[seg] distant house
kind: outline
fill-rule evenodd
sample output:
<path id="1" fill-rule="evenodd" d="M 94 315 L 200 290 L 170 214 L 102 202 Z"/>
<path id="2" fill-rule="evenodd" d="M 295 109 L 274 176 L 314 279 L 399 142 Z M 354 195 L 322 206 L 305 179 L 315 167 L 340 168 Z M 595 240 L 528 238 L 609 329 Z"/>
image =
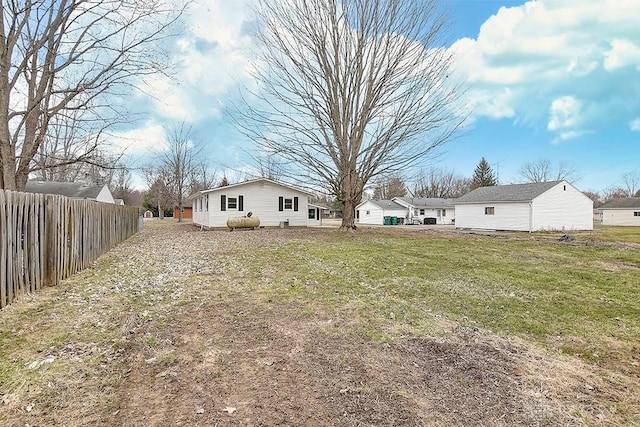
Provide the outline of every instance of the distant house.
<path id="1" fill-rule="evenodd" d="M 113 196 L 107 185 L 90 185 L 79 182 L 65 182 L 37 181 L 33 180 L 26 183 L 25 191 L 33 193 L 61 195 L 74 199 L 89 200 L 106 203 L 115 204 Z"/>
<path id="2" fill-rule="evenodd" d="M 425 223 L 440 224 L 452 224 L 455 220 L 453 199 L 431 198 L 396 197 L 389 200 L 368 200 L 361 203 L 356 207 L 356 218 L 357 222 L 363 224 L 380 225 L 384 225 L 384 217 L 388 216 L 397 218 L 397 224 L 421 224 Z"/>
<path id="3" fill-rule="evenodd" d="M 376 225 L 383 225 L 385 216 L 401 218 L 403 223 L 408 211 L 407 207 L 393 200 L 367 200 L 356 206 L 356 222 L 361 224 Z"/>
<path id="4" fill-rule="evenodd" d="M 604 225 L 629 226 L 640 226 L 640 197 L 633 197 L 629 198 L 615 198 L 603 204 L 599 209 L 601 212 L 601 223 Z"/>
<path id="5" fill-rule="evenodd" d="M 415 222 L 428 223 L 432 221 L 436 224 L 452 224 L 455 220 L 455 210 L 454 199 L 436 198 L 422 198 L 400 197 L 396 197 L 391 200 L 407 208 L 407 220 L 411 223 Z M 426 217 L 430 219 L 425 221 Z"/>
<path id="6" fill-rule="evenodd" d="M 321 224 L 322 207 L 310 204 L 308 200 L 314 194 L 305 190 L 283 183 L 263 178 L 243 182 L 198 192 L 191 196 L 193 216 L 193 223 L 207 228 L 226 227 L 228 217 L 244 217 L 250 213 L 260 219 L 260 226 L 273 227 L 301 227 L 316 226 Z"/>
<path id="7" fill-rule="evenodd" d="M 182 219 L 192 219 L 193 216 L 192 211 L 192 206 L 183 206 L 182 211 L 182 215 L 183 213 Z M 174 206 L 173 217 L 175 219 L 179 218 L 179 210 L 178 206 Z"/>
<path id="8" fill-rule="evenodd" d="M 565 180 L 548 182 L 479 187 L 455 200 L 456 228 L 525 231 L 556 230 L 593 230 L 593 201 Z"/>

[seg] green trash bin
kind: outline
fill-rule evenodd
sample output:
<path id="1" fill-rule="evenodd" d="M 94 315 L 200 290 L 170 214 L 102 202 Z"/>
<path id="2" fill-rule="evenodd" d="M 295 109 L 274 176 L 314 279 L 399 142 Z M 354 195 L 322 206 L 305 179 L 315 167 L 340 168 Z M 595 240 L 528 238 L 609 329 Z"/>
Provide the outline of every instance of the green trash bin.
<path id="1" fill-rule="evenodd" d="M 384 220 L 383 224 L 386 225 L 390 225 L 391 223 L 391 217 L 389 216 L 384 216 Z"/>
<path id="2" fill-rule="evenodd" d="M 398 220 L 397 216 L 392 216 L 391 219 L 391 225 L 397 225 L 397 218 Z"/>

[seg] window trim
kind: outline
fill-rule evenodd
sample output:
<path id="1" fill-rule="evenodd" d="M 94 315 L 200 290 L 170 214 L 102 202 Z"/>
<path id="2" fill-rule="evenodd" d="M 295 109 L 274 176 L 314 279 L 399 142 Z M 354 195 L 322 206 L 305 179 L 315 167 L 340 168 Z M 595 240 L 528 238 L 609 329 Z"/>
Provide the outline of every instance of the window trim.
<path id="1" fill-rule="evenodd" d="M 487 215 L 495 215 L 495 207 L 493 206 L 486 206 L 484 209 L 484 214 Z"/>

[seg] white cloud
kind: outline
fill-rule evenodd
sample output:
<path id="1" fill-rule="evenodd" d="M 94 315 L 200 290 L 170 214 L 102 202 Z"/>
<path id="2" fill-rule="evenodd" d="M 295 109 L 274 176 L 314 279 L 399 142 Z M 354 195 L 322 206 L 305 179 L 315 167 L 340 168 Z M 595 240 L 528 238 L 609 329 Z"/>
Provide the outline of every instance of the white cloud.
<path id="1" fill-rule="evenodd" d="M 629 126 L 632 131 L 635 131 L 640 132 L 640 118 L 636 118 L 629 123 Z"/>
<path id="2" fill-rule="evenodd" d="M 164 118 L 192 123 L 221 116 L 221 105 L 225 105 L 228 94 L 240 85 L 247 85 L 250 80 L 250 59 L 248 54 L 252 39 L 246 34 L 246 28 L 251 19 L 248 1 L 200 0 L 192 4 L 185 17 L 185 31 L 174 43 L 172 57 L 177 66 L 171 78 L 164 76 L 153 76 L 146 81 L 141 91 L 149 95 L 155 114 Z"/>
<path id="3" fill-rule="evenodd" d="M 576 127 L 580 119 L 582 104 L 579 100 L 571 96 L 566 96 L 555 99 L 551 104 L 550 111 L 550 119 L 546 128 L 551 131 L 559 131 Z"/>
<path id="4" fill-rule="evenodd" d="M 129 155 L 148 154 L 154 152 L 164 151 L 167 147 L 166 136 L 165 130 L 163 126 L 152 121 L 146 123 L 141 127 L 126 131 L 110 133 L 108 139 L 109 144 L 118 152 L 124 152 Z"/>
<path id="5" fill-rule="evenodd" d="M 640 47 L 627 40 L 616 39 L 611 42 L 611 49 L 603 54 L 605 55 L 604 68 L 608 71 L 612 71 L 625 66 L 633 65 L 640 71 Z"/>
<path id="6" fill-rule="evenodd" d="M 483 24 L 476 39 L 465 38 L 457 41 L 451 48 L 457 56 L 456 74 L 464 76 L 469 84 L 469 104 L 473 106 L 475 117 L 506 118 L 535 127 L 544 126 L 556 135 L 556 141 L 562 141 L 583 135 L 600 125 L 626 126 L 640 108 L 640 87 L 620 82 L 637 80 L 640 67 L 640 26 L 637 21 L 639 4 L 637 0 L 535 0 L 516 7 L 503 7 Z"/>

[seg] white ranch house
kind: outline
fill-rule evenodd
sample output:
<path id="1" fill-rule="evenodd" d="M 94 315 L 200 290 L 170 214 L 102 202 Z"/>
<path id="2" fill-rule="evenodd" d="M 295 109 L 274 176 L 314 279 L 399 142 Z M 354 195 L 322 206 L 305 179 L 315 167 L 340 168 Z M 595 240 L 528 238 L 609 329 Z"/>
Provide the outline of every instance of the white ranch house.
<path id="1" fill-rule="evenodd" d="M 305 190 L 283 183 L 263 178 L 252 180 L 217 188 L 200 191 L 191 196 L 193 217 L 193 224 L 208 228 L 216 228 L 227 227 L 227 221 L 229 217 L 242 217 L 251 212 L 252 216 L 260 218 L 260 227 L 299 227 L 320 226 L 322 221 L 321 214 L 323 207 L 309 203 L 309 199 L 313 194 Z"/>
<path id="2" fill-rule="evenodd" d="M 376 225 L 384 225 L 384 216 L 397 217 L 397 224 L 403 224 L 424 223 L 427 218 L 432 219 L 435 224 L 453 224 L 455 217 L 455 212 L 453 199 L 431 198 L 396 197 L 389 200 L 368 200 L 361 203 L 356 207 L 356 221 L 361 224 Z"/>
<path id="3" fill-rule="evenodd" d="M 456 228 L 471 229 L 525 231 L 557 230 L 570 231 L 593 229 L 593 201 L 568 182 L 562 180 L 549 182 L 491 186 L 478 188 L 455 200 Z"/>
<path id="4" fill-rule="evenodd" d="M 632 197 L 630 198 L 619 198 L 613 199 L 605 203 L 599 208 L 601 212 L 601 222 L 603 225 L 626 226 L 640 226 L 640 197 Z"/>

